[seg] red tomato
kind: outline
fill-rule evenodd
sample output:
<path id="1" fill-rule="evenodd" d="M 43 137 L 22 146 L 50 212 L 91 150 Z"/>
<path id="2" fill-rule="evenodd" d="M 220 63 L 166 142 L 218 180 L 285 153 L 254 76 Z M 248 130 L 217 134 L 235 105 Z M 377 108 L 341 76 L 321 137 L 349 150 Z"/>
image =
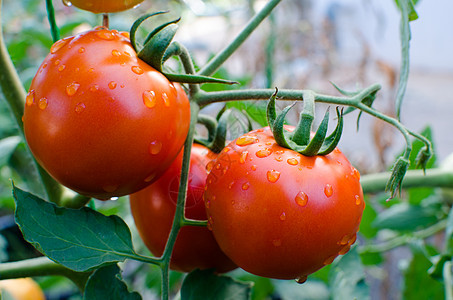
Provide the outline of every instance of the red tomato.
<path id="1" fill-rule="evenodd" d="M 208 176 L 205 197 L 209 225 L 220 247 L 238 266 L 251 273 L 261 276 L 280 279 L 296 279 L 301 283 L 310 274 L 332 262 L 337 255 L 347 253 L 355 240 L 364 207 L 363 194 L 359 180 L 360 174 L 337 148 L 327 156 L 307 157 L 277 145 L 269 128 L 253 131 L 240 137 L 229 144 L 211 164 L 213 169 Z"/>
<path id="2" fill-rule="evenodd" d="M 100 27 L 84 33 L 58 41 L 52 47 L 33 80 L 25 103 L 24 126 L 26 140 L 38 162 L 60 183 L 82 194 L 102 199 L 133 193 L 147 186 L 162 174 L 181 150 L 188 131 L 190 119 L 190 110 L 188 98 L 180 85 L 171 83 L 160 73 L 138 58 L 129 41 L 128 34 Z"/>
<path id="3" fill-rule="evenodd" d="M 140 236 L 150 251 L 157 256 L 161 256 L 163 252 L 171 229 L 176 207 L 182 160 L 182 152 L 161 178 L 145 189 L 130 195 L 131 210 Z M 179 232 L 171 258 L 171 268 L 178 271 L 189 272 L 196 268 L 203 269 L 215 268 L 217 272 L 226 272 L 236 268 L 235 264 L 221 251 L 211 232 L 205 227 L 184 226 Z M 201 220 L 206 220 L 206 212 L 202 198 L 207 174 L 205 167 L 208 162 L 217 155 L 202 145 L 194 144 L 192 149 L 190 162 L 189 181 L 185 211 L 185 216 L 190 219 Z"/>
<path id="4" fill-rule="evenodd" d="M 63 0 L 63 3 L 67 5 L 73 5 L 81 9 L 89 11 L 95 13 L 107 13 L 123 11 L 131 8 L 143 2 L 143 0 Z"/>

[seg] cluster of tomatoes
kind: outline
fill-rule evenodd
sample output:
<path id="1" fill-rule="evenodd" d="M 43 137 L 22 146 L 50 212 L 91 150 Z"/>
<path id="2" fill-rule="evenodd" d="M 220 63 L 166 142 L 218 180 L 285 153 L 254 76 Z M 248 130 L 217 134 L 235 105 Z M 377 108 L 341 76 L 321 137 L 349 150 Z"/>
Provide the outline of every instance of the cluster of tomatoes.
<path id="1" fill-rule="evenodd" d="M 126 33 L 100 27 L 56 42 L 39 68 L 26 98 L 24 118 L 24 130 L 29 147 L 39 163 L 60 183 L 82 194 L 100 199 L 129 195 L 131 208 L 138 230 L 147 247 L 156 255 L 162 255 L 170 230 L 176 207 L 182 157 L 182 148 L 188 132 L 190 117 L 190 103 L 182 87 L 172 82 L 137 57 Z M 330 263 L 339 255 L 347 253 L 355 241 L 364 205 L 359 173 L 338 149 L 325 156 L 308 157 L 277 145 L 269 127 L 249 132 L 233 141 L 217 154 L 202 146 L 194 143 L 190 162 L 189 181 L 185 212 L 186 218 L 209 221 L 207 227 L 183 227 L 177 238 L 171 262 L 172 269 L 188 272 L 197 268 L 214 268 L 219 272 L 226 272 L 239 267 L 256 275 L 281 279 L 296 279 L 300 282 L 305 281 L 308 275 Z"/>

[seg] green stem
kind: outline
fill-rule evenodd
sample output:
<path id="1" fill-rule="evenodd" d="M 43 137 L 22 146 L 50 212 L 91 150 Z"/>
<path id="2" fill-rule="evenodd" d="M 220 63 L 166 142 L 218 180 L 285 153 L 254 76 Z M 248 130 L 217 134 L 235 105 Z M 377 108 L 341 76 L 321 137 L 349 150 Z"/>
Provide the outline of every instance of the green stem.
<path id="1" fill-rule="evenodd" d="M 171 256 L 178 233 L 180 229 L 184 224 L 184 210 L 187 191 L 190 162 L 190 158 L 194 134 L 195 132 L 195 126 L 197 122 L 198 115 L 200 108 L 196 103 L 192 102 L 191 105 L 191 118 L 189 130 L 184 147 L 183 159 L 181 173 L 181 177 L 177 202 L 173 223 L 162 258 L 161 270 L 162 278 L 162 299 L 166 300 L 169 299 L 169 268 Z"/>
<path id="2" fill-rule="evenodd" d="M 221 51 L 204 66 L 198 73 L 200 75 L 212 75 L 242 44 L 250 35 L 260 24 L 272 11 L 280 2 L 282 0 L 272 0 L 267 3 L 263 9 L 254 16 L 240 33 L 226 48 Z"/>
<path id="3" fill-rule="evenodd" d="M 444 263 L 443 270 L 443 274 L 445 293 L 445 299 L 448 300 L 453 300 L 453 295 L 452 280 L 452 276 L 451 271 L 452 265 L 451 261 L 448 261 Z"/>
<path id="4" fill-rule="evenodd" d="M 0 279 L 9 279 L 40 276 L 65 276 L 74 282 L 82 292 L 84 290 L 85 284 L 91 272 L 75 272 L 56 263 L 45 257 L 40 257 L 14 262 L 0 263 Z"/>
<path id="5" fill-rule="evenodd" d="M 196 220 L 184 218 L 182 222 L 181 223 L 182 226 L 191 226 L 202 227 L 206 227 L 207 225 L 207 220 Z"/>
<path id="6" fill-rule="evenodd" d="M 0 26 L 0 85 L 5 98 L 19 130 L 21 137 L 24 138 L 24 129 L 22 119 L 24 109 L 26 93 L 18 74 L 12 62 L 4 40 L 2 28 Z M 61 193 L 61 186 L 52 179 L 46 171 L 39 166 L 35 160 L 33 163 L 36 167 L 39 173 L 39 178 L 35 179 L 42 182 L 44 186 L 47 195 L 47 199 L 58 204 Z M 2 0 L 0 0 L 0 24 L 2 24 Z M 23 159 L 27 159 L 25 156 Z M 27 149 L 29 151 L 28 146 Z"/>
<path id="7" fill-rule="evenodd" d="M 442 169 L 427 169 L 426 176 L 422 170 L 408 170 L 405 176 L 402 184 L 403 188 L 420 187 L 446 187 L 453 188 L 453 171 Z M 373 193 L 380 192 L 385 190 L 385 186 L 391 174 L 390 172 L 384 172 L 375 174 L 365 175 L 361 177 L 361 183 L 364 193 Z"/>
<path id="8" fill-rule="evenodd" d="M 310 138 L 310 134 L 312 125 L 315 115 L 315 98 L 313 92 L 305 92 L 304 95 L 304 104 L 303 111 L 301 112 L 299 124 L 297 126 L 292 139 L 296 144 L 301 145 L 308 145 Z"/>
<path id="9" fill-rule="evenodd" d="M 48 20 L 50 25 L 51 33 L 53 41 L 54 42 L 58 41 L 60 39 L 60 35 L 58 27 L 56 23 L 55 16 L 55 12 L 52 0 L 46 0 L 46 5 Z"/>
<path id="10" fill-rule="evenodd" d="M 445 229 L 447 225 L 447 220 L 445 219 L 427 228 L 413 233 L 395 237 L 383 242 L 379 244 L 371 245 L 365 245 L 360 247 L 359 250 L 360 253 L 379 253 L 391 250 L 398 247 L 408 244 L 411 240 L 416 239 L 424 239 L 429 237 Z"/>

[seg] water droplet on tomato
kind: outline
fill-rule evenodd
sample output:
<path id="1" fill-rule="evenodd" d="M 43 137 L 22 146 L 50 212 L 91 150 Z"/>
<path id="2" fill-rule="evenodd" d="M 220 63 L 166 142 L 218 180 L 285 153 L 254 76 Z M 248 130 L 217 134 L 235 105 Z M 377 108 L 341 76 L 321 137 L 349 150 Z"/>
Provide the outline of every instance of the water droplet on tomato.
<path id="1" fill-rule="evenodd" d="M 351 246 L 348 244 L 346 245 L 340 249 L 340 250 L 338 254 L 340 255 L 344 255 L 345 254 L 349 251 Z"/>
<path id="2" fill-rule="evenodd" d="M 75 112 L 79 114 L 83 112 L 86 107 L 84 103 L 78 103 L 75 107 Z"/>
<path id="3" fill-rule="evenodd" d="M 35 92 L 34 90 L 30 90 L 26 97 L 26 102 L 27 106 L 29 106 L 33 105 L 35 98 Z"/>
<path id="4" fill-rule="evenodd" d="M 239 161 L 242 164 L 244 164 L 246 160 L 248 155 L 248 151 L 243 151 L 240 156 Z"/>
<path id="5" fill-rule="evenodd" d="M 257 167 L 256 165 L 252 165 L 251 168 L 253 171 L 256 171 Z"/>
<path id="6" fill-rule="evenodd" d="M 205 202 L 205 206 L 208 210 L 210 207 L 211 200 L 207 199 Z"/>
<path id="7" fill-rule="evenodd" d="M 50 51 L 51 54 L 55 54 L 58 51 L 68 43 L 68 40 L 66 39 L 61 39 L 56 42 L 51 46 Z"/>
<path id="8" fill-rule="evenodd" d="M 360 205 L 361 203 L 361 199 L 359 195 L 355 195 L 355 203 L 356 205 Z"/>
<path id="9" fill-rule="evenodd" d="M 272 183 L 273 183 L 277 182 L 280 177 L 280 172 L 276 170 L 270 170 L 268 171 L 267 172 L 267 180 Z"/>
<path id="10" fill-rule="evenodd" d="M 120 35 L 121 35 L 126 38 L 129 39 L 130 39 L 130 35 L 129 32 L 122 31 L 121 33 L 120 31 Z"/>
<path id="11" fill-rule="evenodd" d="M 352 176 L 358 180 L 359 182 L 360 178 L 360 174 L 359 171 L 355 168 L 353 168 L 352 171 Z"/>
<path id="12" fill-rule="evenodd" d="M 295 158 L 289 158 L 288 160 L 287 158 L 287 163 L 291 165 L 297 165 L 299 163 L 297 159 Z"/>
<path id="13" fill-rule="evenodd" d="M 337 256 L 338 255 L 333 255 L 329 257 L 323 262 L 324 265 L 328 265 L 332 263 Z"/>
<path id="14" fill-rule="evenodd" d="M 279 155 L 281 155 L 285 152 L 282 150 L 278 150 L 274 152 L 276 153 L 274 154 Z"/>
<path id="15" fill-rule="evenodd" d="M 250 185 L 251 184 L 247 182 L 242 185 L 242 190 L 246 190 L 249 189 Z"/>
<path id="16" fill-rule="evenodd" d="M 266 142 L 265 144 L 269 146 L 273 144 L 272 142 Z"/>
<path id="17" fill-rule="evenodd" d="M 235 182 L 233 181 L 228 185 L 228 189 L 231 189 Z"/>
<path id="18" fill-rule="evenodd" d="M 298 205 L 303 207 L 307 205 L 308 201 L 308 195 L 305 193 L 301 191 L 296 195 L 295 200 L 295 201 Z"/>
<path id="19" fill-rule="evenodd" d="M 108 87 L 111 89 L 115 89 L 117 87 L 117 83 L 114 81 L 112 81 L 108 83 Z"/>
<path id="20" fill-rule="evenodd" d="M 42 66 L 42 69 L 45 69 L 46 68 L 48 64 L 46 63 L 45 62 Z"/>
<path id="21" fill-rule="evenodd" d="M 161 151 L 162 147 L 162 143 L 158 141 L 154 141 L 150 143 L 150 145 L 149 150 L 151 154 L 155 155 L 159 153 Z"/>
<path id="22" fill-rule="evenodd" d="M 244 146 L 252 144 L 257 142 L 258 140 L 258 138 L 254 136 L 246 135 L 239 137 L 236 141 L 236 145 L 240 146 Z"/>
<path id="23" fill-rule="evenodd" d="M 105 185 L 102 187 L 105 192 L 111 193 L 117 190 L 118 186 L 116 185 Z"/>
<path id="24" fill-rule="evenodd" d="M 324 189 L 324 193 L 327 197 L 331 197 L 333 194 L 333 189 L 331 185 L 330 184 L 326 184 L 325 188 Z"/>
<path id="25" fill-rule="evenodd" d="M 282 245 L 282 243 L 281 239 L 274 239 L 273 241 L 272 239 L 272 244 L 276 247 L 278 247 Z"/>
<path id="26" fill-rule="evenodd" d="M 106 29 L 102 29 L 98 31 L 97 30 L 96 34 L 100 39 L 107 40 L 113 40 L 115 38 L 114 34 L 110 31 Z"/>
<path id="27" fill-rule="evenodd" d="M 348 245 L 351 245 L 355 243 L 357 238 L 357 234 L 355 232 L 348 241 L 348 243 L 347 241 Z"/>
<path id="28" fill-rule="evenodd" d="M 214 222 L 212 217 L 210 216 L 208 219 L 207 226 L 208 230 L 212 231 L 212 227 Z"/>
<path id="29" fill-rule="evenodd" d="M 118 57 L 122 54 L 121 53 L 119 50 L 115 49 L 113 49 L 112 52 L 111 52 L 114 57 Z"/>
<path id="30" fill-rule="evenodd" d="M 68 7 L 72 6 L 72 4 L 70 0 L 62 0 L 63 5 L 67 6 Z"/>
<path id="31" fill-rule="evenodd" d="M 55 59 L 54 65 L 56 65 L 56 66 L 60 64 L 61 61 L 58 59 L 56 61 Z"/>
<path id="32" fill-rule="evenodd" d="M 38 100 L 38 105 L 39 109 L 43 110 L 48 106 L 48 102 L 47 98 L 44 97 Z"/>
<path id="33" fill-rule="evenodd" d="M 78 50 L 79 53 L 84 53 L 85 52 L 85 48 L 84 47 L 80 47 Z"/>
<path id="34" fill-rule="evenodd" d="M 116 201 L 120 198 L 118 197 L 112 197 L 107 200 L 114 201 Z"/>
<path id="35" fill-rule="evenodd" d="M 149 108 L 153 108 L 156 104 L 155 93 L 154 91 L 145 91 L 144 93 L 143 91 L 143 96 L 142 96 L 145 106 Z"/>
<path id="36" fill-rule="evenodd" d="M 281 162 L 283 160 L 282 156 L 277 156 L 279 157 L 275 157 L 275 159 L 276 161 Z"/>
<path id="37" fill-rule="evenodd" d="M 68 96 L 72 96 L 75 95 L 78 90 L 80 86 L 80 84 L 75 82 L 73 82 L 67 86 L 66 89 L 66 93 Z"/>
<path id="38" fill-rule="evenodd" d="M 91 92 L 95 92 L 98 91 L 99 87 L 97 84 L 94 84 L 94 85 L 89 88 L 89 89 Z"/>
<path id="39" fill-rule="evenodd" d="M 230 151 L 232 149 L 228 147 L 225 147 L 223 150 L 224 153 L 226 153 Z"/>
<path id="40" fill-rule="evenodd" d="M 168 96 L 165 92 L 163 93 L 162 94 L 162 98 L 164 102 L 164 105 L 168 107 L 170 106 L 170 101 Z"/>
<path id="41" fill-rule="evenodd" d="M 305 283 L 306 282 L 308 277 L 306 275 L 302 275 L 304 276 L 301 276 L 295 279 L 296 283 L 301 284 Z"/>
<path id="42" fill-rule="evenodd" d="M 260 158 L 264 158 L 268 156 L 272 153 L 272 149 L 268 148 L 264 148 L 262 149 L 257 151 L 255 155 Z"/>
<path id="43" fill-rule="evenodd" d="M 218 171 L 221 167 L 221 163 L 219 161 L 216 165 L 215 163 L 215 167 Z"/>
<path id="44" fill-rule="evenodd" d="M 132 66 L 131 69 L 134 73 L 138 75 L 142 75 L 144 72 L 144 70 L 138 66 Z"/>
<path id="45" fill-rule="evenodd" d="M 66 65 L 63 64 L 58 67 L 58 71 L 61 72 L 66 68 Z"/>
<path id="46" fill-rule="evenodd" d="M 284 212 L 279 216 L 281 217 L 279 217 L 281 221 L 287 220 L 286 219 L 286 213 Z"/>
<path id="47" fill-rule="evenodd" d="M 131 57 L 132 57 L 132 54 L 126 51 L 122 52 L 124 53 L 124 55 Z"/>

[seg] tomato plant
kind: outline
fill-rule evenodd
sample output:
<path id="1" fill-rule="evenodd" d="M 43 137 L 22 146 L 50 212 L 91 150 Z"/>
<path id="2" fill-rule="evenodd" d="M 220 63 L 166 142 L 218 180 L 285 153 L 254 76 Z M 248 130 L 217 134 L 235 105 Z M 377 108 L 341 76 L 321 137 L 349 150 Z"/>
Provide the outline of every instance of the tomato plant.
<path id="1" fill-rule="evenodd" d="M 107 13 L 123 11 L 131 8 L 139 4 L 145 0 L 85 0 L 63 0 L 67 2 L 65 3 L 71 4 L 81 9 L 89 11 L 95 13 Z"/>
<path id="2" fill-rule="evenodd" d="M 205 195 L 209 226 L 221 248 L 238 266 L 256 275 L 281 279 L 296 279 L 304 281 L 309 274 L 332 262 L 337 255 L 346 253 L 355 241 L 364 205 L 362 190 L 359 181 L 359 173 L 338 149 L 325 156 L 308 157 L 280 146 L 276 143 L 269 128 L 249 132 L 230 143 L 212 163 L 213 167 L 207 179 L 207 189 Z"/>
<path id="3" fill-rule="evenodd" d="M 103 199 L 125 195 L 138 191 L 157 179 L 165 170 L 180 151 L 188 131 L 190 111 L 187 96 L 179 84 L 170 82 L 161 74 L 138 58 L 129 41 L 128 34 L 99 27 L 89 31 L 57 41 L 52 47 L 33 80 L 26 99 L 25 111 L 23 119 L 25 135 L 30 149 L 40 164 L 57 180 L 64 185 L 82 194 Z M 178 120 L 178 122 L 168 122 L 168 120 Z"/>
<path id="4" fill-rule="evenodd" d="M 46 300 L 45 296 L 42 290 L 38 284 L 34 280 L 30 278 L 20 278 L 16 279 L 1 280 L 0 285 L 1 295 L 5 296 L 3 292 L 4 291 L 13 297 L 14 300 Z"/>
<path id="5" fill-rule="evenodd" d="M 171 229 L 176 208 L 182 160 L 183 156 L 181 152 L 168 169 L 156 182 L 144 189 L 130 196 L 131 211 L 136 225 L 142 239 L 151 252 L 157 256 L 162 255 Z M 195 269 L 209 269 L 214 268 L 219 272 L 226 272 L 236 268 L 235 264 L 221 251 L 211 232 L 205 227 L 186 226 L 180 230 L 171 257 L 171 268 L 178 271 L 189 272 Z M 203 194 L 207 175 L 206 164 L 217 155 L 207 148 L 198 144 L 194 144 L 191 153 L 189 175 L 189 182 L 185 207 L 185 216 L 190 219 L 201 220 L 206 220 L 206 213 L 203 199 Z"/>

